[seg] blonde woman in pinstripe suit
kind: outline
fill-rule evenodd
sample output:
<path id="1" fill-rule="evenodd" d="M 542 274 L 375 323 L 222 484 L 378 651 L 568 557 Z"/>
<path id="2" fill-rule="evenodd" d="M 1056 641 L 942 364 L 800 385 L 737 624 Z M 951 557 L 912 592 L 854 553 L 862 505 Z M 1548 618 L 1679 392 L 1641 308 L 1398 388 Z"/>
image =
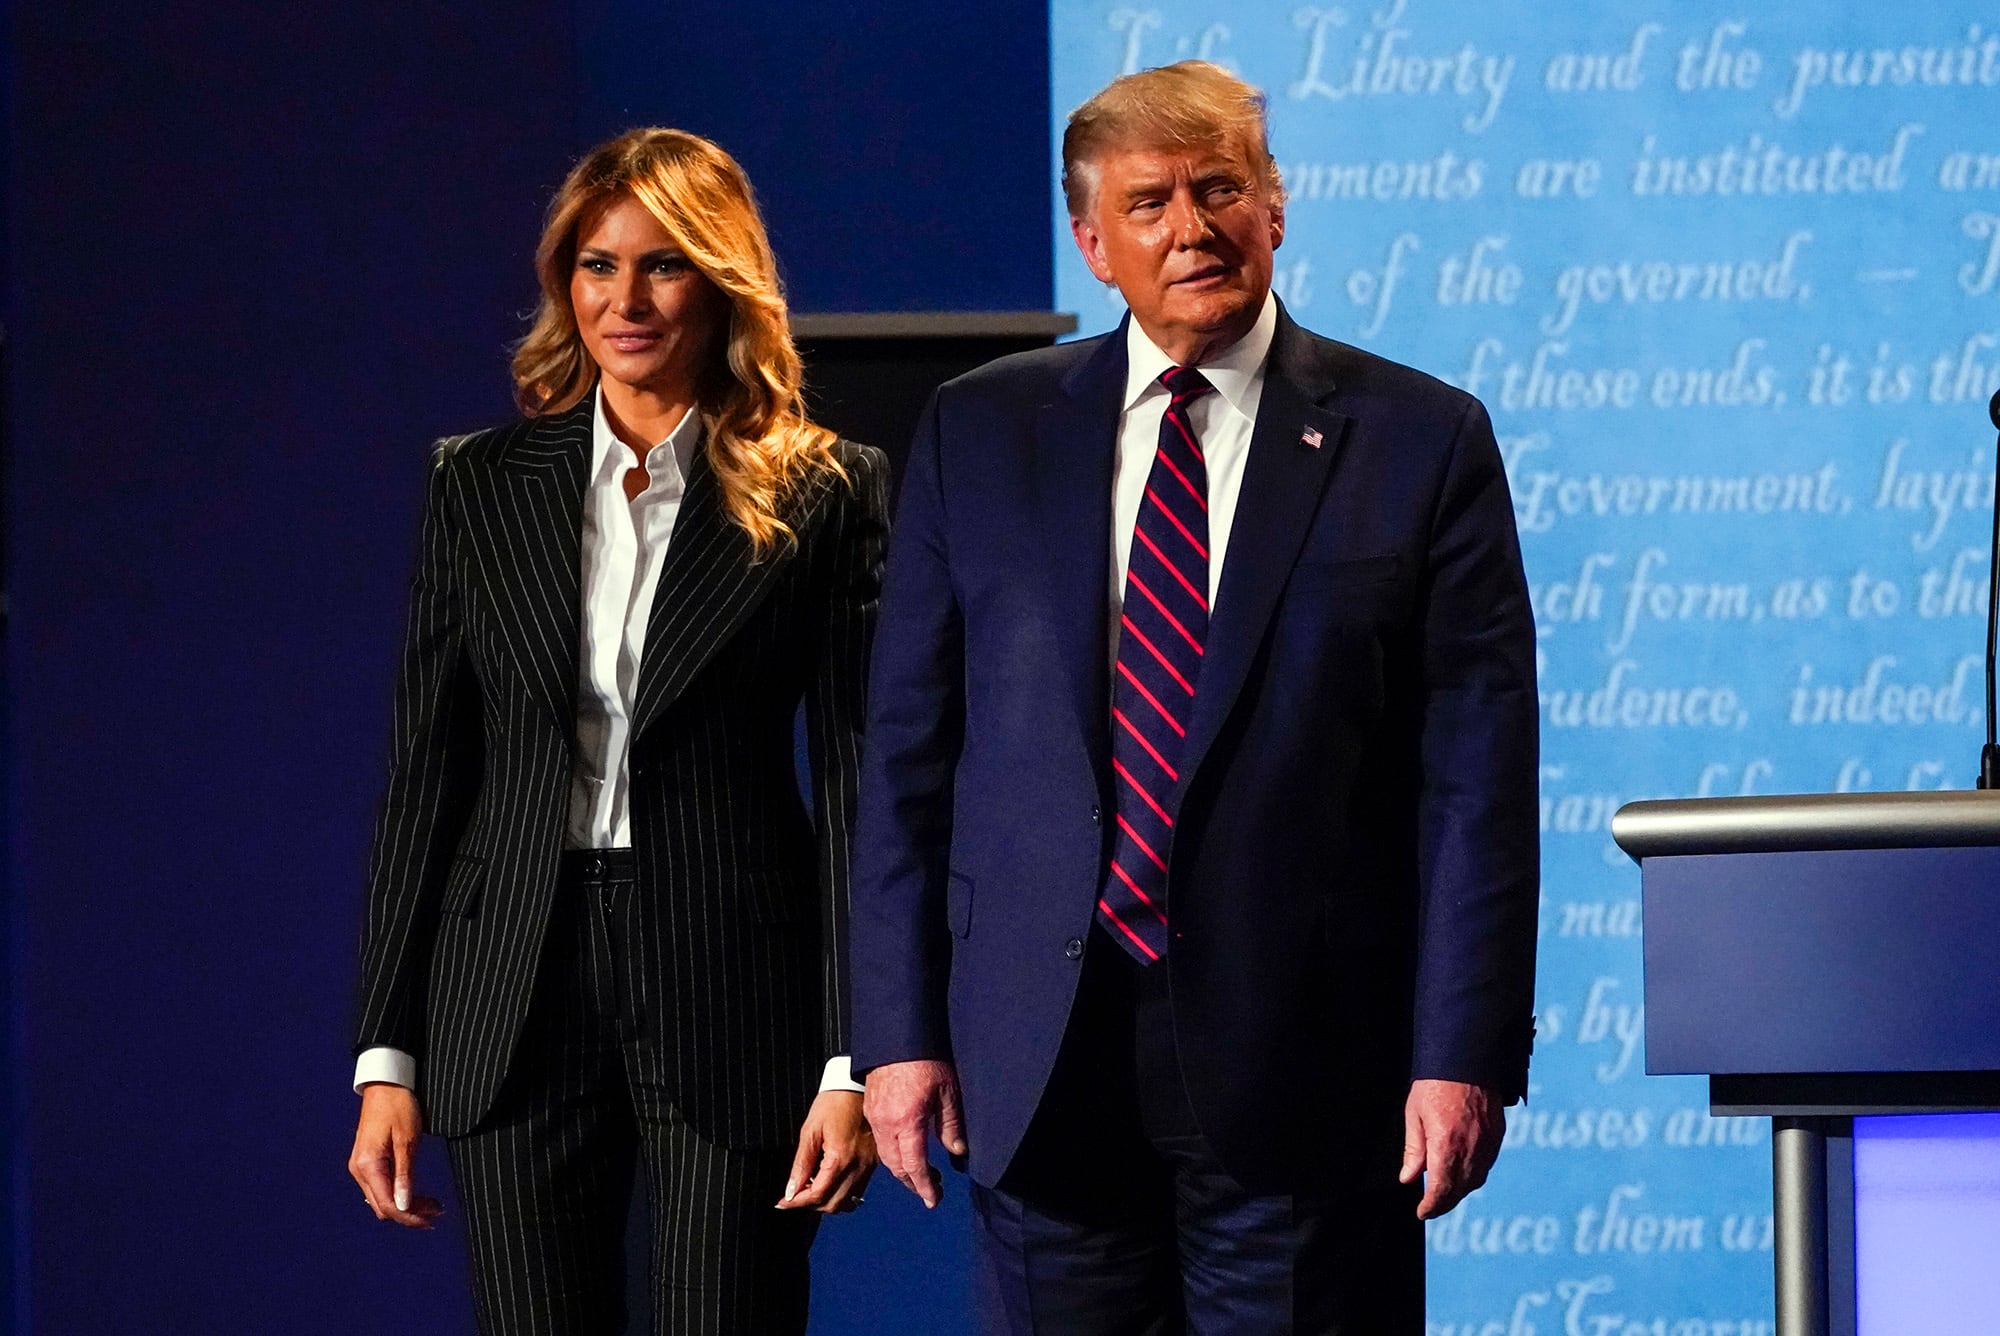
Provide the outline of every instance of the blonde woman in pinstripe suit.
<path id="1" fill-rule="evenodd" d="M 742 169 L 713 143 L 672 130 L 632 131 L 586 155 L 557 193 L 538 253 L 542 306 L 513 363 L 524 420 L 441 444 L 432 470 L 395 718 L 391 776 L 371 855 L 356 1076 L 363 1103 L 350 1169 L 378 1219 L 425 1228 L 440 1208 L 415 1190 L 414 1148 L 423 1130 L 443 1135 L 466 1218 L 481 1331 L 542 1335 L 624 1330 L 623 1232 L 635 1163 L 644 1167 L 654 1222 L 651 1286 L 659 1334 L 804 1331 L 807 1252 L 818 1215 L 855 1207 L 876 1161 L 847 1054 L 847 863 L 865 668 L 887 528 L 883 457 L 809 423 L 770 248 Z M 813 779 L 809 812 L 794 776 L 793 720 L 803 704 Z"/>

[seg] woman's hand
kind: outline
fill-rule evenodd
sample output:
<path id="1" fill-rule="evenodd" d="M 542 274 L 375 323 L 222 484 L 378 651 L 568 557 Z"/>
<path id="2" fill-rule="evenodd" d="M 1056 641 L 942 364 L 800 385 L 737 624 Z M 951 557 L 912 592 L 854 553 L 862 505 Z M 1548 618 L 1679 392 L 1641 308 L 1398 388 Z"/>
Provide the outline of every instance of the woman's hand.
<path id="1" fill-rule="evenodd" d="M 413 1228 L 429 1229 L 444 1209 L 435 1198 L 414 1195 L 414 1154 L 423 1129 L 421 1112 L 414 1092 L 400 1085 L 377 1082 L 363 1086 L 361 1108 L 355 1141 L 348 1167 L 376 1218 Z"/>
<path id="2" fill-rule="evenodd" d="M 878 1162 L 874 1138 L 862 1113 L 863 1095 L 854 1091 L 822 1091 L 816 1098 L 803 1123 L 798 1149 L 783 1199 L 777 1203 L 779 1209 L 815 1208 L 822 1214 L 849 1212 L 861 1204 L 866 1186 Z"/>

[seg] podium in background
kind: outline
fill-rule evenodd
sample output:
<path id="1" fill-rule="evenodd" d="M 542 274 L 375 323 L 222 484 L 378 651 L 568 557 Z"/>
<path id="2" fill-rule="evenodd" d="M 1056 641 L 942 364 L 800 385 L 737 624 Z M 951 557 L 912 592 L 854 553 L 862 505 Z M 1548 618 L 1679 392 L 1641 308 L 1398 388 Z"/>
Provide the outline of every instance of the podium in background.
<path id="1" fill-rule="evenodd" d="M 805 313 L 792 315 L 793 332 L 805 364 L 807 406 L 816 420 L 846 437 L 884 450 L 890 458 L 893 477 L 899 480 L 914 432 L 931 393 L 941 384 L 998 357 L 1049 345 L 1078 328 L 1076 315 L 1041 311 L 968 312 L 964 311 L 917 311 L 909 312 Z"/>
<path id="2" fill-rule="evenodd" d="M 1646 1072 L 1709 1076 L 1711 1114 L 1772 1117 L 1778 1336 L 1939 1336 L 2000 1330 L 2000 1117 L 1949 1117 L 2000 1109 L 2000 792 L 1930 792 L 1644 802 L 1627 805 L 1614 817 L 1613 837 L 1642 867 Z M 1945 1261 L 1904 1230 L 1871 1228 L 1927 1182 L 1933 1193 L 1916 1219 L 1970 1239 L 1984 1265 L 1924 1276 L 1922 1315 L 1909 1310 L 1908 1266 L 1941 1271 Z"/>

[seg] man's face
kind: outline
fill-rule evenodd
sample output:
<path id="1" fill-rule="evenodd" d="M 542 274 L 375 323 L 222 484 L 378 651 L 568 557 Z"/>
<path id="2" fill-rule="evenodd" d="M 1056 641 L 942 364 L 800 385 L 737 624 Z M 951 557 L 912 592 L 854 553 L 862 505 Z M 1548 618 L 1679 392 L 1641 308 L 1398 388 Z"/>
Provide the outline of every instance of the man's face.
<path id="1" fill-rule="evenodd" d="M 1197 362 L 1230 346 L 1254 325 L 1272 282 L 1273 254 L 1283 238 L 1284 215 L 1238 145 L 1226 144 L 1202 147 L 1113 149 L 1095 159 L 1096 189 L 1084 216 L 1072 218 L 1072 234 L 1094 276 L 1118 287 L 1144 331 L 1164 351 L 1184 365 Z"/>

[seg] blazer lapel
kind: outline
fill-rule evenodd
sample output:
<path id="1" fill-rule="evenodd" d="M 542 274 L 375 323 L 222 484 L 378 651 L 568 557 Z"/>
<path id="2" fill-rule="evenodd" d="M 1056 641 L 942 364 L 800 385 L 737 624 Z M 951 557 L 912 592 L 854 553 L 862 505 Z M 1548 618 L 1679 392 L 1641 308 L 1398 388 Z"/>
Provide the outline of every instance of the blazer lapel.
<path id="1" fill-rule="evenodd" d="M 532 691 L 558 723 L 565 738 L 573 736 L 578 667 L 582 506 L 591 434 L 592 401 L 588 396 L 573 410 L 533 421 L 507 446 L 486 485 L 475 490 L 475 504 L 468 516 L 468 539 L 490 598 L 498 632 Z"/>
<path id="2" fill-rule="evenodd" d="M 658 717 L 768 594 L 778 573 L 786 568 L 794 554 L 781 550 L 756 560 L 749 536 L 729 517 L 704 439 L 691 464 L 686 491 L 672 531 L 649 616 L 639 670 L 632 725 L 635 737 Z"/>
<path id="3" fill-rule="evenodd" d="M 1331 349 L 1300 329 L 1281 309 L 1211 621 L 1189 733 L 1183 752 L 1183 776 L 1193 776 L 1236 700 L 1331 475 L 1351 419 L 1319 406 L 1335 390 Z"/>
<path id="4" fill-rule="evenodd" d="M 1125 329 L 1122 325 L 1062 381 L 1063 396 L 1043 407 L 1038 422 L 1032 478 L 1041 522 L 1046 591 L 1066 687 L 1102 789 L 1108 769 L 1109 735 L 1108 628 L 1112 473 L 1127 363 Z"/>

